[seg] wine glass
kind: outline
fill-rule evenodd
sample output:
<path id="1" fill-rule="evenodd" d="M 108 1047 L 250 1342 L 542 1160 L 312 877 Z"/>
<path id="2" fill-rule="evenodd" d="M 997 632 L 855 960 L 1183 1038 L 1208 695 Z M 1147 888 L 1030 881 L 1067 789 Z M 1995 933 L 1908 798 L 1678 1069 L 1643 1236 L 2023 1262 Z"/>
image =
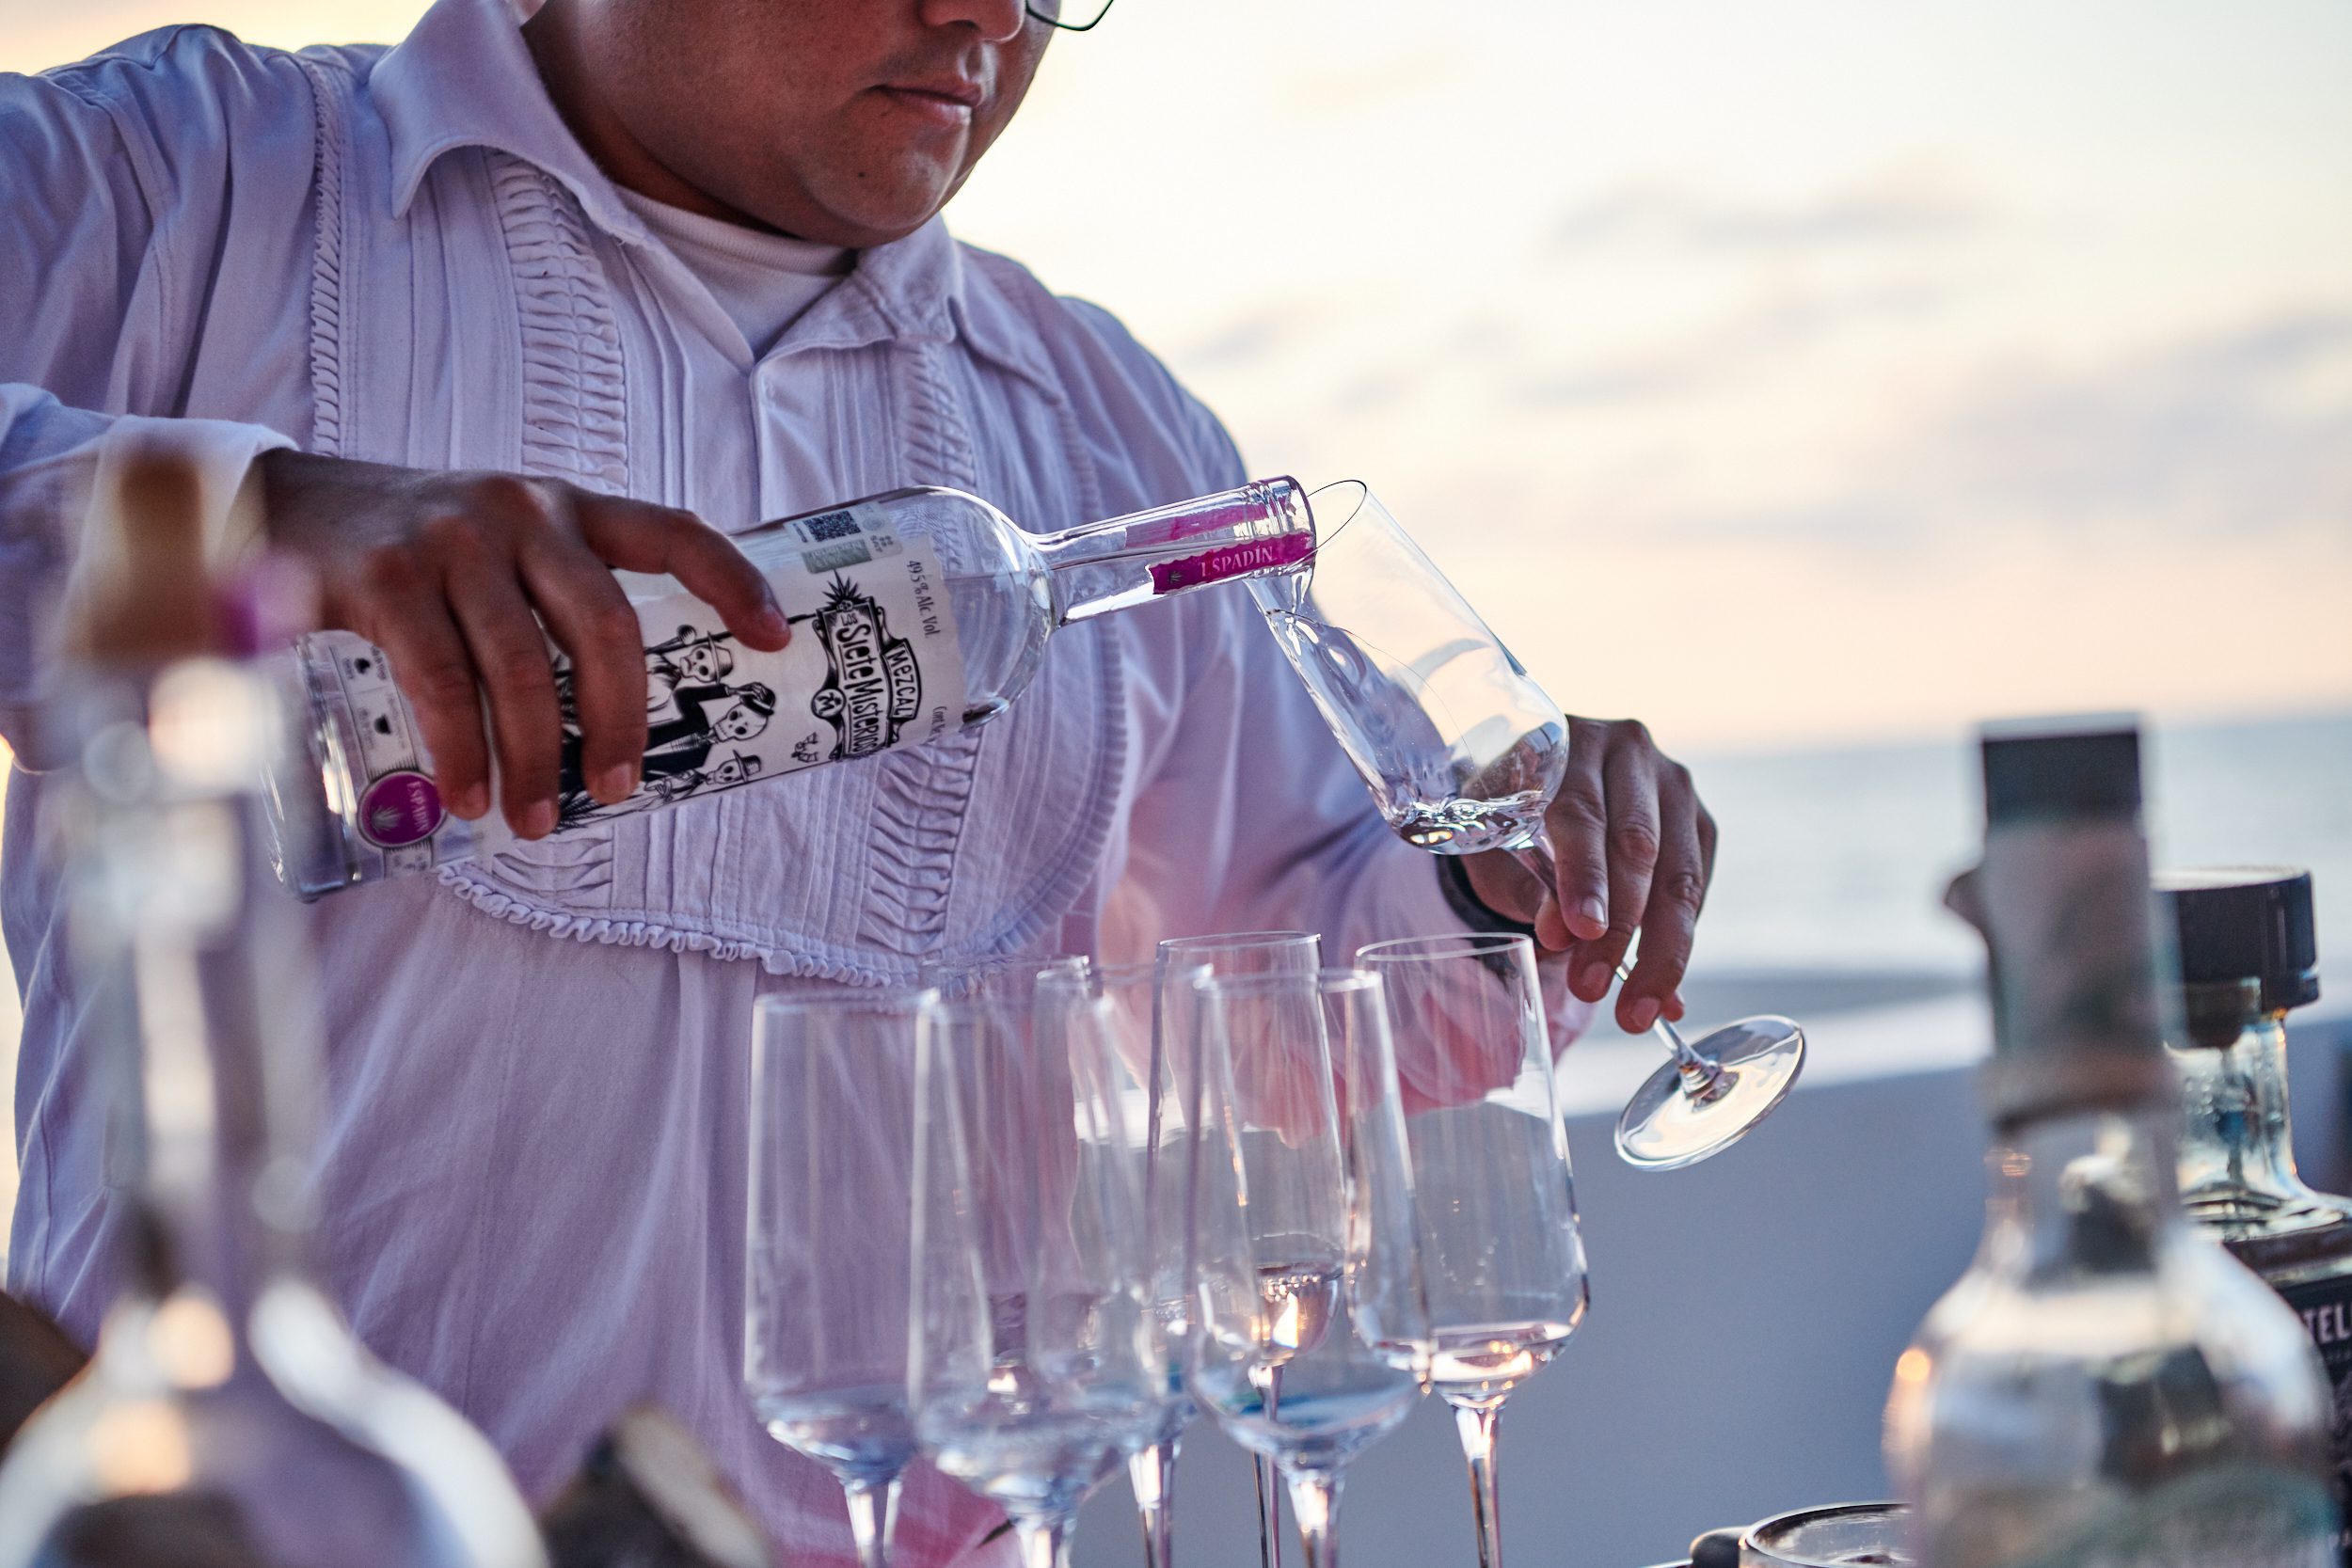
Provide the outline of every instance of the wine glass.
<path id="1" fill-rule="evenodd" d="M 884 1568 L 900 1475 L 916 1446 L 908 1395 L 909 1227 L 914 1188 L 916 1025 L 929 990 L 893 990 L 766 997 L 755 1007 L 744 1379 L 755 1408 L 771 1435 L 830 1469 L 844 1488 L 861 1568 Z"/>
<path id="2" fill-rule="evenodd" d="M 1901 1502 L 1869 1502 L 1804 1509 L 1777 1515 L 1759 1522 L 1745 1532 L 1740 1561 L 1743 1568 L 1839 1568 L 1845 1565 L 1881 1564 L 1907 1568 L 1915 1561 L 1909 1552 L 1907 1535 L 1910 1509 Z"/>
<path id="3" fill-rule="evenodd" d="M 958 1001 L 979 997 L 1025 1000 L 1041 978 L 1050 974 L 1082 977 L 1089 969 L 1089 960 L 1080 955 L 999 957 L 963 964 L 918 963 L 916 983 L 919 988 L 937 991 L 944 1000 Z"/>
<path id="4" fill-rule="evenodd" d="M 1351 1182 L 1332 1067 L 1335 1041 L 1364 1083 L 1376 1079 L 1388 1035 L 1378 980 L 1357 971 L 1202 978 L 1195 1050 L 1184 1069 L 1192 1130 L 1187 1236 L 1196 1320 L 1189 1348 L 1188 1386 L 1235 1441 L 1274 1462 L 1287 1481 L 1309 1568 L 1336 1564 L 1336 1511 L 1344 1464 L 1402 1421 L 1420 1399 L 1431 1342 L 1419 1293 L 1406 1160 L 1397 1152 L 1359 1165 L 1373 1180 Z M 1377 1111 L 1394 1096 L 1351 1091 L 1349 1109 Z M 1364 1115 L 1368 1135 L 1402 1138 L 1393 1118 Z"/>
<path id="5" fill-rule="evenodd" d="M 1557 1098 L 1533 943 L 1525 936 L 1498 934 L 1445 936 L 1378 942 L 1359 950 L 1358 962 L 1384 983 L 1392 1017 L 1433 1347 L 1429 1382 L 1451 1407 L 1470 1468 L 1480 1568 L 1498 1568 L 1501 1559 L 1496 1461 L 1499 1418 L 1506 1397 L 1556 1357 L 1586 1313 L 1586 1261 L 1578 1228 L 1568 1148 Z"/>
<path id="6" fill-rule="evenodd" d="M 1068 967 L 1041 971 L 1029 988 L 988 989 L 961 1000 L 928 999 L 916 1031 L 915 1168 L 908 1368 L 916 1439 L 940 1469 L 1004 1508 L 1012 1518 L 1027 1568 L 1067 1568 L 1067 1536 L 1082 1500 L 1127 1455 L 1151 1439 L 1166 1402 L 1164 1333 L 1148 1296 L 1139 1149 L 1110 1059 L 1105 1004 Z"/>
<path id="7" fill-rule="evenodd" d="M 1189 1284 L 1184 1272 L 1184 1194 L 1190 1134 L 1177 1066 L 1185 1057 L 1170 1042 L 1190 1038 L 1195 983 L 1211 972 L 1206 963 L 1148 961 L 1092 966 L 1088 983 L 1107 1005 L 1104 1015 L 1121 1093 L 1131 1110 L 1126 1130 L 1140 1139 L 1149 1297 L 1165 1331 L 1162 1372 L 1167 1398 L 1154 1433 L 1127 1462 L 1142 1530 L 1147 1568 L 1168 1568 L 1172 1560 L 1174 1487 L 1181 1439 L 1200 1412 L 1183 1386 L 1184 1360 L 1190 1329 Z"/>
<path id="8" fill-rule="evenodd" d="M 1318 541 L 1306 572 L 1248 584 L 1272 633 L 1393 831 L 1411 844 L 1443 854 L 1510 851 L 1550 889 L 1556 882 L 1544 816 L 1565 773 L 1570 730 L 1560 710 L 1364 484 L 1350 480 L 1313 492 Z M 1664 1028 L 1674 1057 L 1643 1085 L 1619 1120 L 1618 1150 L 1632 1164 L 1654 1170 L 1695 1163 L 1733 1144 L 1781 1102 L 1803 1067 L 1803 1032 L 1782 1018 L 1743 1020 L 1692 1045 Z"/>
<path id="9" fill-rule="evenodd" d="M 1196 1005 L 1190 988 L 1199 977 L 1178 974 L 1189 966 L 1205 965 L 1211 974 L 1314 973 L 1321 966 L 1320 939 L 1313 933 L 1281 930 L 1221 933 L 1163 940 L 1156 954 L 1160 974 L 1157 994 L 1162 1012 L 1173 1015 Z M 1279 1568 L 1281 1560 L 1279 1518 L 1280 1487 L 1272 1462 L 1263 1454 L 1255 1454 L 1253 1462 L 1263 1568 Z M 1190 1039 L 1188 1024 L 1165 1037 L 1179 1041 Z M 1175 1452 L 1171 1445 L 1166 1454 L 1167 1464 L 1172 1465 Z"/>

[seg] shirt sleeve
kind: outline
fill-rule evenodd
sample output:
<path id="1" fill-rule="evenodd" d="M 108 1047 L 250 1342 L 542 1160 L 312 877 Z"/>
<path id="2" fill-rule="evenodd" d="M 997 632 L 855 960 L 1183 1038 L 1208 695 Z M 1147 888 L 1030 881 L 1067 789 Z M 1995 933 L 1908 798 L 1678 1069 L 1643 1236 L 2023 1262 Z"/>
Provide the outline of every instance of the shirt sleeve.
<path id="1" fill-rule="evenodd" d="M 259 453 L 294 443 L 275 431 L 230 420 L 146 417 L 170 409 L 170 367 L 143 346 L 174 341 L 174 243 L 203 230 L 207 187 L 206 122 L 192 111 L 191 146 L 166 150 L 149 132 L 169 77 L 154 58 L 103 58 L 46 76 L 0 75 L 0 293 L 28 300 L 0 336 L 0 732 L 22 754 L 30 743 L 29 717 L 47 690 L 56 608 L 69 597 L 71 578 L 91 555 L 89 523 L 124 452 L 162 446 L 183 454 L 199 474 L 211 558 L 232 558 L 255 542 L 251 509 L 236 503 Z"/>
<path id="2" fill-rule="evenodd" d="M 1471 927 L 1445 882 L 1442 859 L 1405 843 L 1391 831 L 1259 616 L 1248 591 L 1234 585 L 1184 599 L 1180 706 L 1171 736 L 1143 778 L 1132 814 L 1125 879 L 1113 892 L 1104 928 L 1105 951 L 1143 950 L 1158 938 L 1225 931 L 1297 928 L 1321 932 L 1326 964 L 1345 966 L 1363 944 L 1392 938 L 1461 932 Z M 1210 490 L 1238 484 L 1248 476 L 1230 439 L 1206 410 L 1193 404 L 1201 472 Z M 1593 1008 L 1566 992 L 1565 960 L 1554 958 L 1540 964 L 1555 1046 L 1563 1049 L 1586 1027 Z"/>

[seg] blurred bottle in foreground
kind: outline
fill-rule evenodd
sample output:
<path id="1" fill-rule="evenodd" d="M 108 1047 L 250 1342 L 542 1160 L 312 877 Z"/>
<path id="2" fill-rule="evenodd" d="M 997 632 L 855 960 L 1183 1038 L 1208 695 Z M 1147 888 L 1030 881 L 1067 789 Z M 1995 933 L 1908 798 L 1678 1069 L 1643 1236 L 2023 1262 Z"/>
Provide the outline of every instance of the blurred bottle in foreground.
<path id="1" fill-rule="evenodd" d="M 2311 1190 L 2296 1173 L 2289 1117 L 2285 1015 L 2319 997 L 2312 877 L 2293 868 L 2230 868 L 2160 873 L 2155 883 L 2177 934 L 2182 975 L 2180 1018 L 2169 1043 L 2181 1077 L 2184 1117 L 2179 1166 L 2183 1199 L 2192 1223 L 2256 1273 L 2294 1308 L 2321 1355 L 2333 1386 L 2331 1433 L 2340 1505 L 2352 1510 L 2352 1200 Z M 2341 1563 L 2352 1568 L 2352 1529 L 2338 1539 Z"/>
<path id="2" fill-rule="evenodd" d="M 270 685 L 227 656 L 253 633 L 207 586 L 199 546 L 193 475 L 174 461 L 149 454 L 127 462 L 118 497 L 97 514 L 68 626 L 74 678 L 43 724 L 60 768 L 56 842 L 68 897 L 71 961 L 118 1117 L 107 1138 L 125 1289 L 105 1318 L 92 1363 L 25 1424 L 0 1467 L 0 1568 L 154 1564 L 228 1568 L 538 1568 L 544 1560 L 530 1516 L 488 1442 L 426 1391 L 372 1361 L 305 1271 L 305 1240 L 311 1222 L 308 1134 L 318 1059 L 297 908 L 273 890 L 257 784 L 287 728 Z"/>
<path id="3" fill-rule="evenodd" d="M 592 1449 L 582 1468 L 543 1515 L 542 1526 L 553 1568 L 775 1568 L 773 1554 L 755 1524 L 692 1435 L 672 1418 L 648 1406 L 627 1412 Z"/>
<path id="4" fill-rule="evenodd" d="M 2059 730 L 1999 726 L 1982 737 L 1987 828 L 1982 864 L 1955 882 L 1947 901 L 1983 932 L 1990 951 L 1995 1052 L 1982 1081 L 1993 1126 L 1987 1227 L 1972 1266 L 1935 1307 L 1899 1362 L 1886 1419 L 1889 1472 L 1913 1505 L 1914 1554 L 1923 1568 L 2131 1568 L 2195 1564 L 2249 1568 L 2334 1568 L 2336 1520 L 2326 1444 L 2327 1386 L 2300 1323 L 2254 1275 L 2196 1234 L 2184 1218 L 2173 1172 L 2178 1097 L 2160 1026 L 2159 955 L 2140 810 L 2137 731 L 2122 721 Z"/>

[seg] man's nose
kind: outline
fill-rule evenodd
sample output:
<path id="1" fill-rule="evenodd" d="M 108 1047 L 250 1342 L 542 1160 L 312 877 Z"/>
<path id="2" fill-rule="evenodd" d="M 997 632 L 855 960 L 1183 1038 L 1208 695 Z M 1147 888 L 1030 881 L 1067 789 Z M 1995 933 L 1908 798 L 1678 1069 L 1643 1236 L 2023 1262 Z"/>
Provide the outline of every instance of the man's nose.
<path id="1" fill-rule="evenodd" d="M 1019 36 L 1027 21 L 1024 0 L 918 0 L 921 17 L 927 25 L 943 27 L 967 24 L 976 28 L 984 40 L 1006 44 Z"/>

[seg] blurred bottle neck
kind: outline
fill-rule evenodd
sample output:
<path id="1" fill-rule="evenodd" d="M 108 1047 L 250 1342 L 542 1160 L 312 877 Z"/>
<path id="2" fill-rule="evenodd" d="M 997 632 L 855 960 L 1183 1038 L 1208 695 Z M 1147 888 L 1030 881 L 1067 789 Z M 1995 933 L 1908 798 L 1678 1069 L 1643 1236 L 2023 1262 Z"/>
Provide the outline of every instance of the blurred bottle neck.
<path id="1" fill-rule="evenodd" d="M 2134 1109 L 2106 1108 L 2030 1120 L 2010 1127 L 1987 1155 L 1991 1186 L 1987 1231 L 1979 1265 L 2023 1283 L 2063 1275 L 2135 1274 L 2153 1271 L 2158 1253 L 2179 1236 L 2184 1219 L 2174 1181 L 2173 1111 L 2160 1101 Z"/>
<path id="2" fill-rule="evenodd" d="M 2191 1216 L 2228 1234 L 2256 1231 L 2342 1206 L 2314 1192 L 2299 1177 L 2293 1148 L 2283 1010 L 2263 1010 L 2258 987 L 2249 981 L 2241 992 L 2243 1004 L 2233 1008 L 2230 997 L 2216 987 L 2187 987 L 2188 1044 L 2170 1053 L 2182 1079 L 2184 1114 L 2179 1172 L 2182 1196 Z"/>
<path id="3" fill-rule="evenodd" d="M 77 767 L 64 827 L 73 964 L 115 1112 L 109 1144 L 109 1181 L 130 1204 L 131 1288 L 152 1304 L 193 1291 L 216 1302 L 239 1324 L 268 1279 L 300 1271 L 309 1223 L 308 1101 L 313 1085 L 303 943 L 260 852 L 264 829 L 257 783 L 282 722 L 270 688 L 241 665 L 203 659 L 168 667 L 143 688 L 119 684 L 76 699 Z"/>

